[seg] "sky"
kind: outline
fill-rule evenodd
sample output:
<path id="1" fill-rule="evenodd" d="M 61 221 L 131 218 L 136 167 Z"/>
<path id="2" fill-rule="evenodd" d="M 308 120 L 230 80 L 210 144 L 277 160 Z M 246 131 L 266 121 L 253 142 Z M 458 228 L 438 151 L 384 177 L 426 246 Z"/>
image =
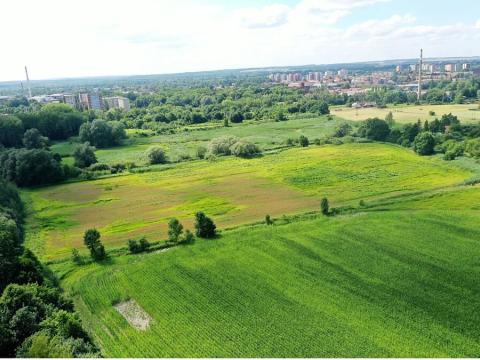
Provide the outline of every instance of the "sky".
<path id="1" fill-rule="evenodd" d="M 133 1 L 115 0 L 2 0 L 0 6 L 0 81 L 24 79 L 24 66 L 28 65 L 31 79 L 118 75 L 155 74 L 225 69 L 294 65 L 341 63 L 376 60 L 413 58 L 418 56 L 419 49 L 424 48 L 425 57 L 480 56 L 480 0 L 474 0 L 250 0 L 137 0 Z"/>

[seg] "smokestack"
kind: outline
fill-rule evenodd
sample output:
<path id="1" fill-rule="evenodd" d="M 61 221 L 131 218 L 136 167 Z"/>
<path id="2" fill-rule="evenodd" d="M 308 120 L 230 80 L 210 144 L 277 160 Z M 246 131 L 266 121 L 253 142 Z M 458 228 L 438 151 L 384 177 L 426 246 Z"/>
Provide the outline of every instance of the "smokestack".
<path id="1" fill-rule="evenodd" d="M 28 73 L 27 66 L 25 66 L 25 71 L 27 83 L 28 92 L 29 98 L 32 98 L 32 94 L 31 90 L 29 77 Z"/>
<path id="2" fill-rule="evenodd" d="M 422 76 L 423 58 L 423 49 L 420 50 L 419 70 L 418 84 L 417 97 L 417 101 L 420 102 L 421 96 L 421 90 Z"/>

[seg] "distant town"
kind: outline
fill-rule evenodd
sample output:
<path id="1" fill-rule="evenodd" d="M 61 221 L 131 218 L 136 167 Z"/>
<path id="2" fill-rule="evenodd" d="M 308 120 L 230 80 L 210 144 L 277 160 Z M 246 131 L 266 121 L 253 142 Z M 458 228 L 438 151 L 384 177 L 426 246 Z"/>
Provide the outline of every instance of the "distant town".
<path id="1" fill-rule="evenodd" d="M 418 63 L 406 65 L 397 65 L 393 71 L 376 71 L 370 72 L 342 69 L 335 71 L 330 70 L 323 72 L 310 72 L 306 73 L 298 72 L 271 73 L 268 77 L 271 82 L 278 84 L 283 84 L 293 88 L 303 88 L 318 87 L 327 88 L 331 93 L 346 94 L 350 96 L 372 90 L 372 87 L 387 86 L 393 86 L 403 90 L 416 91 L 418 87 L 418 83 L 419 73 L 421 72 L 422 82 L 431 81 L 453 81 L 461 79 L 467 79 L 480 75 L 480 69 L 472 70 L 472 65 L 469 63 L 426 63 Z"/>

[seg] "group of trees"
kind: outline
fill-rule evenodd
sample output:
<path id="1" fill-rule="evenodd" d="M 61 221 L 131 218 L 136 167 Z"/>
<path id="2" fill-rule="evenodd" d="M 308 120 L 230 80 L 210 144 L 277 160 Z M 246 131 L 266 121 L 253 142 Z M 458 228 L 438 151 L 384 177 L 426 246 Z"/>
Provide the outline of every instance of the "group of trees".
<path id="1" fill-rule="evenodd" d="M 212 156 L 233 155 L 244 158 L 249 158 L 257 156 L 262 153 L 257 145 L 244 139 L 240 139 L 234 136 L 227 135 L 217 138 L 213 139 L 208 143 L 207 147 L 203 153 L 201 157 L 211 158 Z"/>
<path id="2" fill-rule="evenodd" d="M 465 155 L 476 158 L 480 158 L 480 152 L 478 147 L 480 143 L 480 124 L 474 124 L 462 125 L 455 115 L 449 114 L 442 115 L 440 119 L 436 119 L 430 122 L 426 121 L 423 123 L 419 121 L 413 123 L 402 125 L 395 125 L 393 116 L 390 112 L 385 120 L 376 118 L 368 119 L 360 124 L 356 132 L 349 131 L 352 135 L 375 141 L 381 141 L 395 143 L 407 147 L 411 147 L 414 151 L 420 155 L 431 155 L 435 153 L 444 153 L 444 160 L 452 160 L 459 156 Z M 334 134 L 339 137 L 344 137 L 347 133 L 338 128 Z"/>
<path id="3" fill-rule="evenodd" d="M 52 280 L 46 277 L 42 266 L 33 253 L 23 247 L 23 234 L 21 227 L 23 216 L 23 207 L 16 188 L 0 179 L 0 294 L 0 354 L 4 357 L 99 357 L 99 351 L 93 344 L 87 333 L 83 329 L 78 316 L 74 311 L 73 303 L 62 295 L 59 289 L 55 288 Z"/>
<path id="4" fill-rule="evenodd" d="M 108 121 L 97 119 L 90 122 L 83 123 L 80 127 L 79 132 L 79 138 L 81 142 L 88 142 L 92 145 L 98 148 L 102 148 L 120 145 L 122 140 L 126 138 L 126 132 L 123 124 L 117 121 Z"/>

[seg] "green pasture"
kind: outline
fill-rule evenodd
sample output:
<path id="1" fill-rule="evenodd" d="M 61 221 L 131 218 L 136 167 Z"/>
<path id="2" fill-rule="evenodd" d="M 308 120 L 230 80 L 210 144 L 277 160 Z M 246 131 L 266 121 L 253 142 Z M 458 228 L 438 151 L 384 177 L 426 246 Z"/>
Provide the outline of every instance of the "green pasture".
<path id="1" fill-rule="evenodd" d="M 360 121 L 376 117 L 384 119 L 389 112 L 392 112 L 395 122 L 402 123 L 416 122 L 419 118 L 422 122 L 426 120 L 432 121 L 436 118 L 441 118 L 442 115 L 451 113 L 457 116 L 462 123 L 480 122 L 480 109 L 478 104 L 460 104 L 438 105 L 427 105 L 411 106 L 400 105 L 396 106 L 390 106 L 386 108 L 363 108 L 359 109 L 342 107 L 331 108 L 331 114 L 343 119 L 355 121 Z M 430 115 L 431 110 L 435 115 Z"/>
<path id="2" fill-rule="evenodd" d="M 392 210 L 360 212 L 333 217 L 314 216 L 278 221 L 274 226 L 258 225 L 224 232 L 218 240 L 202 240 L 161 253 L 115 257 L 105 264 L 74 266 L 69 262 L 57 263 L 51 267 L 62 279 L 62 285 L 73 298 L 84 322 L 107 357 L 478 357 L 480 353 L 480 282 L 479 211 L 450 209 L 447 201 L 439 201 L 440 209 L 409 211 Z M 113 304 L 127 299 L 136 301 L 152 319 L 147 331 L 136 330 L 113 308 Z M 467 190 L 478 193 L 478 187 Z"/>

